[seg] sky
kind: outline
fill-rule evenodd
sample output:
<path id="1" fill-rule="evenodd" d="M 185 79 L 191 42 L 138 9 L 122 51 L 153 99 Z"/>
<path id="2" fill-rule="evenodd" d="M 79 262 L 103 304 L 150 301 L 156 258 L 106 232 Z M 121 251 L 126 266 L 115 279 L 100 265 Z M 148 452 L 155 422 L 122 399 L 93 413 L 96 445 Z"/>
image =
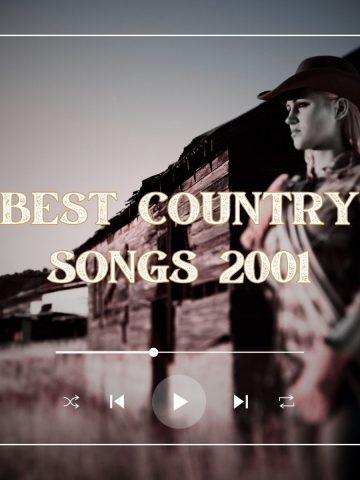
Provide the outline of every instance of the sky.
<path id="1" fill-rule="evenodd" d="M 273 3 L 257 0 L 247 4 L 243 2 L 194 1 L 182 4 L 180 12 L 180 2 L 126 2 L 104 1 L 70 2 L 22 2 L 14 0 L 0 2 L 0 52 L 1 70 L 0 93 L 0 130 L 1 192 L 24 192 L 31 201 L 31 191 L 56 191 L 61 195 L 67 192 L 116 191 L 119 201 L 111 203 L 110 214 L 114 214 L 123 207 L 123 202 L 140 186 L 143 179 L 160 172 L 178 159 L 183 149 L 194 137 L 243 113 L 259 103 L 256 96 L 259 92 L 273 87 L 293 72 L 303 58 L 320 54 L 344 55 L 360 46 L 360 37 L 264 37 L 185 37 L 17 37 L 8 35 L 27 34 L 62 34 L 253 33 L 357 33 L 360 6 L 352 2 L 327 2 L 326 16 L 321 5 L 310 10 L 310 3 L 293 4 L 288 2 Z M 19 272 L 29 268 L 50 268 L 49 256 L 56 250 L 72 250 L 94 233 L 94 203 L 89 204 L 89 220 L 80 226 L 16 226 L 0 225 L 0 274 Z"/>
<path id="2" fill-rule="evenodd" d="M 236 33 L 251 34 L 283 33 L 316 34 L 320 33 L 335 34 L 358 34 L 360 6 L 357 0 L 304 0 L 298 1 L 278 0 L 177 0 L 15 0 L 0 0 L 0 29 L 2 33 L 93 33 L 97 34 L 110 33 L 134 34 L 155 33 L 170 34 L 174 33 L 207 34 L 215 33 L 222 34 Z"/>

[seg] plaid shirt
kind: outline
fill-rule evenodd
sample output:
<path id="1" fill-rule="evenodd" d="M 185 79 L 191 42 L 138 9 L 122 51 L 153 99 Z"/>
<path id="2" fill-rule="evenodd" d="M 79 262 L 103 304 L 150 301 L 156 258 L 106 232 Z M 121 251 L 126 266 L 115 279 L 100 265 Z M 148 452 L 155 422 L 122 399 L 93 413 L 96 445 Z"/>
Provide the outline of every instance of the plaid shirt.
<path id="1" fill-rule="evenodd" d="M 279 348 L 288 351 L 303 351 L 307 352 L 316 347 L 316 340 L 320 338 L 335 349 L 349 353 L 355 357 L 360 351 L 360 256 L 358 250 L 360 243 L 360 204 L 359 197 L 355 197 L 348 209 L 350 226 L 342 226 L 334 225 L 337 217 L 337 209 L 332 201 L 324 196 L 320 216 L 325 225 L 310 225 L 302 226 L 292 225 L 292 209 L 288 207 L 288 216 L 284 226 L 280 225 L 269 229 L 264 240 L 264 250 L 269 256 L 280 250 L 286 250 L 297 254 L 309 249 L 310 275 L 312 284 L 284 283 L 271 283 L 277 327 L 277 341 Z M 339 192 L 343 199 L 347 198 L 350 191 L 358 191 L 360 184 L 360 157 L 352 152 L 346 152 L 338 157 L 332 167 L 324 169 L 323 174 L 305 178 L 297 176 L 290 179 L 283 185 L 283 191 L 309 191 L 321 194 L 325 192 Z M 280 358 L 284 382 L 292 384 L 301 372 L 303 365 L 303 354 L 286 354 Z M 309 248 L 296 246 L 295 238 L 305 238 Z"/>

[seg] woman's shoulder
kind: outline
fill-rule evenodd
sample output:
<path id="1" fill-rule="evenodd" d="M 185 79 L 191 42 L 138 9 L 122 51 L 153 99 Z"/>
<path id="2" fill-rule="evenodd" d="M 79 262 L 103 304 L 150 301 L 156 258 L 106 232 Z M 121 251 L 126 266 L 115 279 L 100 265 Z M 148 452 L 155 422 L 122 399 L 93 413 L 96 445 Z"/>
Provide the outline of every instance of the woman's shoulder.
<path id="1" fill-rule="evenodd" d="M 339 179 L 343 179 L 347 181 L 359 182 L 360 178 L 360 154 L 354 151 L 348 152 L 340 157 L 338 161 L 335 165 L 334 172 Z"/>
<path id="2" fill-rule="evenodd" d="M 342 190 L 353 191 L 359 190 L 360 186 L 360 161 L 358 161 L 348 165 L 348 166 L 336 172 L 336 177 L 339 183 L 342 184 Z"/>

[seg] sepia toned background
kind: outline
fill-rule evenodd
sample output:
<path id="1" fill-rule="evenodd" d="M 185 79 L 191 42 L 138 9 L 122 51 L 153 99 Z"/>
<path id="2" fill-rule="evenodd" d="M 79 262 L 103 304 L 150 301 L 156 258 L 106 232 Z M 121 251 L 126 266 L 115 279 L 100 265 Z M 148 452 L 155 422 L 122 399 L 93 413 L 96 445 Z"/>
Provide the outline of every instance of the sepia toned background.
<path id="1" fill-rule="evenodd" d="M 290 75 L 304 57 L 323 54 L 344 56 L 360 47 L 357 37 L 205 37 L 201 38 L 141 37 L 4 37 L 0 38 L 1 79 L 0 84 L 0 125 L 1 191 L 51 191 L 64 192 L 118 191 L 119 203 L 111 203 L 110 215 L 115 215 L 146 179 L 164 171 L 177 160 L 198 162 L 182 185 L 196 189 L 202 180 L 209 189 L 218 177 L 209 170 L 210 160 L 225 171 L 221 176 L 225 190 L 254 180 L 265 184 L 288 154 L 286 149 L 268 165 L 268 158 L 260 155 L 272 131 L 273 110 L 237 118 L 260 104 L 255 96 Z M 153 346 L 213 351 L 270 347 L 271 321 L 255 294 L 244 304 L 240 292 L 213 290 L 216 270 L 209 269 L 192 291 L 149 290 L 139 283 L 131 292 L 120 282 L 117 291 L 81 288 L 65 292 L 47 292 L 38 299 L 25 299 L 22 313 L 7 306 L 8 319 L 20 328 L 10 328 L 12 339 L 3 343 L 0 352 L 1 443 L 195 443 L 284 443 L 286 426 L 273 400 L 281 390 L 267 371 L 272 360 L 235 355 L 179 355 L 156 363 L 148 357 L 59 357 L 53 353 L 58 349 L 146 348 Z M 0 34 L 71 34 L 264 33 L 335 34 L 356 33 L 360 7 L 354 2 L 301 3 L 221 2 L 183 2 L 47 2 L 3 1 L 0 6 Z M 289 449 L 285 447 L 0 447 L 0 478 L 160 478 L 219 478 L 270 479 L 295 478 Z M 87 224 L 79 226 L 1 226 L 0 275 L 50 268 L 49 257 L 54 250 L 77 248 L 95 234 L 94 214 L 91 210 Z M 150 409 L 151 390 L 159 379 L 174 372 L 194 376 L 206 389 L 209 404 L 206 417 L 193 428 L 176 433 L 154 422 Z M 0 299 L 38 288 L 42 280 L 40 274 L 28 284 L 17 276 L 1 282 Z M 186 238 L 212 258 L 216 244 L 200 224 Z M 140 249 L 158 245 L 161 237 L 125 226 L 126 234 Z M 232 394 L 250 391 L 254 399 L 251 411 L 233 415 Z M 257 170 L 242 176 L 240 154 L 248 159 L 250 147 L 258 144 Z M 109 413 L 108 396 L 126 391 L 131 408 Z M 107 240 L 124 249 L 125 241 L 117 229 L 109 240 L 101 237 L 91 246 L 102 249 Z M 63 408 L 63 397 L 77 393 L 81 398 L 78 412 Z M 220 246 L 234 245 L 236 233 L 229 230 L 219 235 Z M 244 126 L 252 125 L 246 148 L 242 151 Z M 253 326 L 244 333 L 239 317 L 240 311 Z M 220 140 L 225 137 L 231 148 L 221 157 Z M 219 151 L 202 150 L 212 140 L 219 143 Z M 170 344 L 160 336 L 165 331 L 170 334 Z M 29 320 L 38 322 L 29 335 Z M 236 143 L 229 133 L 234 127 Z M 171 337 L 175 323 L 178 333 Z M 192 153 L 198 143 L 202 149 Z"/>

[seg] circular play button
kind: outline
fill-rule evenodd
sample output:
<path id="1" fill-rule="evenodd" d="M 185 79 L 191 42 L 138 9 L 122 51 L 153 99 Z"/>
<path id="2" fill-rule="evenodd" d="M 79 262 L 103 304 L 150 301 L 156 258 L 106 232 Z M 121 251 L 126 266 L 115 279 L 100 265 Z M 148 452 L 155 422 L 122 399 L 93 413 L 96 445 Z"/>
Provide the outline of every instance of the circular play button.
<path id="1" fill-rule="evenodd" d="M 152 399 L 152 404 L 154 412 L 158 419 L 164 424 L 169 427 L 179 429 L 190 427 L 200 420 L 206 408 L 206 398 L 204 390 L 199 383 L 192 378 L 185 375 L 174 375 L 166 378 L 158 384 L 154 391 Z"/>

